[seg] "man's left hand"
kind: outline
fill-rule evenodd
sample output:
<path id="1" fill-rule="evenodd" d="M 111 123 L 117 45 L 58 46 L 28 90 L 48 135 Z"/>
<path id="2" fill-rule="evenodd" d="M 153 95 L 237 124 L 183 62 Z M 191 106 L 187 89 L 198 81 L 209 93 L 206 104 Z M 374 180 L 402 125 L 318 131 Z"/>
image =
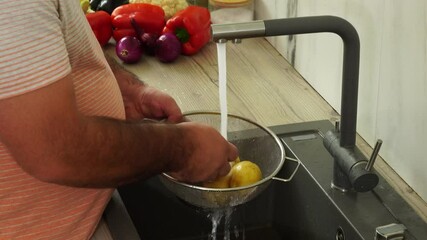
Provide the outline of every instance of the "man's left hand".
<path id="1" fill-rule="evenodd" d="M 165 120 L 169 122 L 174 123 L 181 122 L 183 117 L 182 113 L 175 100 L 169 95 L 155 88 L 142 84 L 132 89 L 137 92 L 128 95 L 129 97 L 125 97 L 124 100 L 126 115 L 127 120 L 140 120 L 146 118 L 158 120 Z M 131 96 L 133 98 L 128 98 Z"/>

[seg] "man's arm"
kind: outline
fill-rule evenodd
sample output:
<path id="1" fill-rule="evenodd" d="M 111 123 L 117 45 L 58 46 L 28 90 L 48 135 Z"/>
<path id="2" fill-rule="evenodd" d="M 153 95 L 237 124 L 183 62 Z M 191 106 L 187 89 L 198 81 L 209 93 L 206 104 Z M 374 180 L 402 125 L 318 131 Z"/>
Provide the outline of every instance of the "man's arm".
<path id="1" fill-rule="evenodd" d="M 0 139 L 7 147 L 18 163 L 26 172 L 43 181 L 79 187 L 114 187 L 137 179 L 146 178 L 164 171 L 172 171 L 180 180 L 195 182 L 213 179 L 220 175 L 225 175 L 229 169 L 228 161 L 234 160 L 237 156 L 237 151 L 234 146 L 225 141 L 214 129 L 192 123 L 172 124 L 152 124 L 132 123 L 119 120 L 100 117 L 90 117 L 82 115 L 77 109 L 72 81 L 67 77 L 48 86 L 26 94 L 6 99 L 0 100 Z"/>
<path id="2" fill-rule="evenodd" d="M 177 122 L 182 121 L 182 115 L 181 111 L 173 98 L 162 92 L 143 83 L 137 76 L 123 68 L 117 61 L 106 54 L 106 58 L 116 78 L 122 94 L 127 119 L 132 119 L 132 120 L 145 118 L 162 119 L 166 119 L 170 122 Z"/>

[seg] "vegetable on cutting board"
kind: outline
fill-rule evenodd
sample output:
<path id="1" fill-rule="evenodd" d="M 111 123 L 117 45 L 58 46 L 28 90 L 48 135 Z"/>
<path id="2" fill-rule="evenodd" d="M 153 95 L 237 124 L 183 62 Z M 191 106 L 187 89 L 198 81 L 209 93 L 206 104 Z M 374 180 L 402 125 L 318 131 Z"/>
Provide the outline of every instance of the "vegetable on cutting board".
<path id="1" fill-rule="evenodd" d="M 153 4 L 162 7 L 165 13 L 165 18 L 167 19 L 171 18 L 174 14 L 184 9 L 188 6 L 188 4 L 186 0 L 129 0 L 129 3 L 144 3 Z"/>
<path id="2" fill-rule="evenodd" d="M 127 0 L 90 0 L 90 8 L 94 11 L 105 11 L 110 14 L 112 13 L 114 9 L 122 5 L 127 4 L 130 2 Z"/>
<path id="3" fill-rule="evenodd" d="M 181 44 L 177 37 L 174 34 L 170 33 L 166 33 L 162 35 L 157 39 L 156 43 L 155 54 L 158 59 L 162 62 L 167 63 L 175 61 L 181 54 Z"/>
<path id="4" fill-rule="evenodd" d="M 146 33 L 136 22 L 132 17 L 131 19 L 131 23 L 136 33 L 136 37 L 140 40 L 143 48 L 145 52 L 149 55 L 155 55 L 155 50 L 157 46 L 156 41 L 158 38 L 160 36 L 155 33 Z"/>
<path id="5" fill-rule="evenodd" d="M 163 33 L 172 33 L 176 35 L 180 41 L 182 45 L 182 53 L 186 55 L 192 55 L 196 53 L 209 42 L 211 37 L 210 26 L 211 22 L 210 17 L 210 13 L 208 9 L 203 7 L 195 6 L 189 6 L 181 11 L 177 13 L 171 18 L 166 22 L 166 25 L 163 30 Z"/>
<path id="6" fill-rule="evenodd" d="M 87 13 L 90 8 L 90 5 L 89 0 L 80 0 L 80 5 L 84 13 Z"/>
<path id="7" fill-rule="evenodd" d="M 139 61 L 142 56 L 143 52 L 140 41 L 135 37 L 130 36 L 126 36 L 119 40 L 116 44 L 116 53 L 117 55 L 123 62 L 128 63 L 135 63 Z"/>
<path id="8" fill-rule="evenodd" d="M 147 33 L 154 33 L 160 36 L 165 25 L 165 14 L 162 8 L 158 6 L 150 4 L 140 3 L 136 3 L 134 4 L 126 4 L 118 7 L 112 12 L 111 17 L 112 24 L 113 28 L 113 38 L 117 41 L 126 36 L 135 36 L 137 35 L 131 23 L 131 18 L 133 18 L 138 25 Z"/>
<path id="9" fill-rule="evenodd" d="M 101 46 L 105 46 L 108 42 L 112 35 L 112 27 L 110 15 L 107 12 L 103 11 L 96 11 L 98 12 L 87 13 L 86 16 L 90 26 L 96 37 Z"/>

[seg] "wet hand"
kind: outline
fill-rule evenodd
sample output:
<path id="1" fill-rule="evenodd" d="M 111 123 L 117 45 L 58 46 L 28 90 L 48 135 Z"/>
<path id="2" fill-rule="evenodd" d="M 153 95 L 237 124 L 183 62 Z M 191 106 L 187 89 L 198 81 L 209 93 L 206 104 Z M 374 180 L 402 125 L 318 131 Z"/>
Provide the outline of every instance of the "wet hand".
<path id="1" fill-rule="evenodd" d="M 169 174 L 180 181 L 192 183 L 197 183 L 214 180 L 220 177 L 228 174 L 231 168 L 229 162 L 233 161 L 237 158 L 238 154 L 237 148 L 222 137 L 218 131 L 210 126 L 189 122 L 177 124 L 184 132 L 182 145 L 185 150 L 184 156 L 186 156 L 185 159 L 174 159 L 174 170 Z"/>

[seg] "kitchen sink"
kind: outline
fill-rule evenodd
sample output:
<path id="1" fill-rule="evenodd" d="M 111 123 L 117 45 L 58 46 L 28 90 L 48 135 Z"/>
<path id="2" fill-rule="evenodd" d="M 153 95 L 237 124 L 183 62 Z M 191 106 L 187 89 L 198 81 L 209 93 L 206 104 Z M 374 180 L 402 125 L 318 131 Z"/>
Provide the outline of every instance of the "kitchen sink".
<path id="1" fill-rule="evenodd" d="M 427 235 L 427 224 L 415 212 L 391 187 L 380 175 L 379 183 L 374 190 L 364 193 L 348 192 L 344 193 L 331 188 L 331 182 L 333 170 L 333 159 L 322 144 L 324 133 L 333 128 L 332 124 L 327 120 L 269 127 L 282 141 L 288 157 L 299 159 L 301 164 L 293 179 L 287 183 L 275 180 L 259 195 L 248 203 L 235 207 L 230 215 L 222 218 L 216 230 L 216 234 L 212 234 L 212 222 L 208 215 L 213 213 L 187 204 L 179 199 L 164 187 L 158 177 L 124 186 L 117 190 L 105 212 L 105 219 L 114 238 L 122 240 L 129 239 L 161 240 L 166 239 L 184 240 L 215 239 L 261 239 L 265 240 L 288 239 L 336 239 L 340 240 L 377 239 L 425 239 Z M 296 165 L 291 161 L 287 161 L 276 177 L 287 178 L 292 173 Z M 382 237 L 381 232 L 393 231 L 397 227 L 402 233 L 389 234 L 390 238 Z"/>

